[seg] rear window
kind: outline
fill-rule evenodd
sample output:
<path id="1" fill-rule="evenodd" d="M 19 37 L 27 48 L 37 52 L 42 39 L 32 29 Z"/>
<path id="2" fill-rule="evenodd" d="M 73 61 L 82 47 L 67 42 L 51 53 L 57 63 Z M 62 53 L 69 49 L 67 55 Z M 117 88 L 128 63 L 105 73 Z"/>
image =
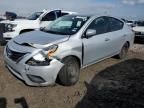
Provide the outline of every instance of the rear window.
<path id="1" fill-rule="evenodd" d="M 68 13 L 59 11 L 57 12 L 56 13 L 58 18 L 65 15 L 68 15 Z"/>
<path id="2" fill-rule="evenodd" d="M 123 28 L 124 23 L 121 21 L 115 18 L 109 18 L 109 32 L 120 30 Z"/>
<path id="3" fill-rule="evenodd" d="M 66 13 L 62 12 L 61 15 L 61 16 L 68 15 L 68 13 Z"/>

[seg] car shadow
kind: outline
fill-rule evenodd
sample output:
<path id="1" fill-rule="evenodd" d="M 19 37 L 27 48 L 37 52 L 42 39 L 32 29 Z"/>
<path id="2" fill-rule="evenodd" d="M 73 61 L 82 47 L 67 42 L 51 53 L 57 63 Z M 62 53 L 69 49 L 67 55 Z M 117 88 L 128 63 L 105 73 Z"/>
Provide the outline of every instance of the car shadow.
<path id="1" fill-rule="evenodd" d="M 87 90 L 86 94 L 85 95 L 81 101 L 77 103 L 76 108 L 144 108 L 144 60 L 136 59 L 129 59 L 131 60 L 127 60 L 120 63 L 107 68 L 95 76 L 89 84 L 86 81 L 85 83 Z"/>

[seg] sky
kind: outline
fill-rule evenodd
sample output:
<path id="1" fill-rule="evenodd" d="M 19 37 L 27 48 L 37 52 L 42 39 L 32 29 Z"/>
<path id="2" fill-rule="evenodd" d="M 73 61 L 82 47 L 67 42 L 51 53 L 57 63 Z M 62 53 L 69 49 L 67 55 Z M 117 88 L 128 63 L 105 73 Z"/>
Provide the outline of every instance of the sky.
<path id="1" fill-rule="evenodd" d="M 0 0 L 0 13 L 2 13 L 2 14 L 6 11 L 10 11 L 15 12 L 19 15 L 25 16 L 29 15 L 34 12 L 38 11 L 42 11 L 44 9 L 52 10 L 55 9 L 61 9 L 65 10 L 74 11 L 84 14 L 88 14 L 86 13 L 93 14 L 107 14 L 125 18 L 132 19 L 143 19 L 144 21 L 144 0 Z"/>

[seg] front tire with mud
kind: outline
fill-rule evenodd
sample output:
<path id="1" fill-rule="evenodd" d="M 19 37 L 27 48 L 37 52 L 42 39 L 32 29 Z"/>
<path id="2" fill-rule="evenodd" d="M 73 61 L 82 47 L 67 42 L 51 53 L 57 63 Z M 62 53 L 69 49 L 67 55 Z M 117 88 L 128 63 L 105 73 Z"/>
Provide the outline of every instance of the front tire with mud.
<path id="1" fill-rule="evenodd" d="M 76 84 L 79 79 L 80 71 L 80 67 L 78 61 L 75 57 L 70 56 L 65 58 L 61 61 L 66 65 L 63 66 L 59 73 L 58 78 L 58 79 L 60 83 L 61 84 L 65 86 L 70 86 Z"/>

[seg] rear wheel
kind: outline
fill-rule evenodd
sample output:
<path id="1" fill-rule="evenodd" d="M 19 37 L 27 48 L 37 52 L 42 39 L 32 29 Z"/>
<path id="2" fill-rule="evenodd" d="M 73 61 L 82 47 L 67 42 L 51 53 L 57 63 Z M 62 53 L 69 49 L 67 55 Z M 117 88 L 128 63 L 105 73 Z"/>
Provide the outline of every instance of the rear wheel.
<path id="1" fill-rule="evenodd" d="M 124 59 L 127 55 L 129 47 L 128 43 L 125 43 L 122 48 L 119 54 L 117 55 L 119 59 Z"/>
<path id="2" fill-rule="evenodd" d="M 65 64 L 60 71 L 58 77 L 59 80 L 62 85 L 69 86 L 73 85 L 79 80 L 80 68 L 79 64 L 76 58 L 74 57 L 70 57 L 72 56 L 64 58 L 62 62 Z"/>

